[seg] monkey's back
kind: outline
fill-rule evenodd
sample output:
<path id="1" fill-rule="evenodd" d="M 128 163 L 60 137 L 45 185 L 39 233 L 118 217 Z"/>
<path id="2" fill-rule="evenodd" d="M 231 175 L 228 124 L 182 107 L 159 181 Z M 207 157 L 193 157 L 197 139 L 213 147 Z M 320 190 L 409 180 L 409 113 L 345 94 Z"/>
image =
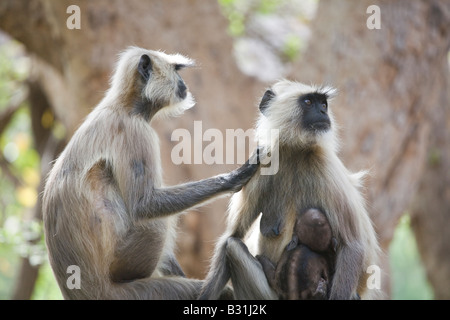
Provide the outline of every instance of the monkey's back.
<path id="1" fill-rule="evenodd" d="M 110 268 L 120 241 L 126 234 L 138 229 L 144 234 L 146 230 L 153 230 L 149 234 L 155 238 L 165 238 L 168 229 L 173 227 L 166 222 L 156 221 L 147 221 L 134 225 L 129 217 L 133 212 L 132 204 L 149 188 L 162 185 L 159 167 L 159 148 L 156 134 L 145 122 L 129 121 L 117 111 L 109 108 L 97 107 L 80 127 L 54 165 L 48 177 L 43 198 L 43 214 L 46 239 L 51 265 L 63 293 L 65 297 L 92 298 L 101 298 L 89 296 L 90 292 L 107 292 L 111 282 Z M 68 290 L 65 281 L 69 276 L 66 269 L 72 265 L 78 266 L 81 272 L 82 286 L 81 290 Z M 147 244 L 154 252 L 162 253 L 164 244 L 149 240 Z M 122 177 L 135 174 L 135 185 L 125 184 Z M 149 258 L 150 263 L 156 266 L 158 262 Z M 149 270 L 155 269 L 150 265 Z"/>

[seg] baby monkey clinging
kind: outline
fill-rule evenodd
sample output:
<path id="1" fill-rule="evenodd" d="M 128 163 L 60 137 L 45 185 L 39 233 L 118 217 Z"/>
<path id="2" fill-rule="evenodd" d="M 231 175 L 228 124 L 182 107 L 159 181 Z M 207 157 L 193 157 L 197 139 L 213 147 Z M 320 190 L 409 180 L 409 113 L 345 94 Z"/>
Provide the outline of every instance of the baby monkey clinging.
<path id="1" fill-rule="evenodd" d="M 328 298 L 329 285 L 334 271 L 335 255 L 337 247 L 337 241 L 332 235 L 331 228 L 324 214 L 319 209 L 309 209 L 300 214 L 296 221 L 292 238 L 276 265 L 266 257 L 262 255 L 257 257 L 261 264 L 270 285 L 277 293 L 280 299 L 297 300 L 307 300 L 312 299 L 319 300 Z"/>

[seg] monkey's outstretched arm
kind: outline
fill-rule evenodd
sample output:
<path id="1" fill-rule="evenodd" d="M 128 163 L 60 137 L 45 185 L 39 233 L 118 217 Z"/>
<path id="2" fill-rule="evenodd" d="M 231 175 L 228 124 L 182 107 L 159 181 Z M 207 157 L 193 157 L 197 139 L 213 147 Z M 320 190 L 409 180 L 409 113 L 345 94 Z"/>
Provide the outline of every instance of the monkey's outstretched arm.
<path id="1" fill-rule="evenodd" d="M 154 189 L 135 207 L 136 217 L 147 218 L 163 217 L 183 211 L 202 203 L 222 193 L 229 192 L 237 192 L 248 182 L 258 169 L 258 164 L 251 164 L 252 160 L 250 158 L 243 166 L 227 174 L 220 175 L 194 182 L 191 182 L 176 186 L 158 189 Z"/>
<path id="2" fill-rule="evenodd" d="M 170 215 L 174 213 L 180 212 L 197 205 L 219 194 L 236 190 L 237 186 L 243 186 L 244 182 L 242 181 L 232 181 L 226 176 L 221 175 L 218 176 L 198 181 L 161 189 L 154 189 L 151 195 L 151 199 L 147 206 L 143 207 L 140 215 L 147 217 L 158 217 Z"/>

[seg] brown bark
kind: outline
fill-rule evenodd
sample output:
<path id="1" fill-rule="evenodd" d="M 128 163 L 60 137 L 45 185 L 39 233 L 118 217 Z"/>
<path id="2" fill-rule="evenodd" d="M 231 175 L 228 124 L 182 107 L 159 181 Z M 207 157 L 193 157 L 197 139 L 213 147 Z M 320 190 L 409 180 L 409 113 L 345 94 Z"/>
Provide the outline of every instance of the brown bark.
<path id="1" fill-rule="evenodd" d="M 314 22 L 310 46 L 292 76 L 304 81 L 328 82 L 338 87 L 340 94 L 333 104 L 335 113 L 341 127 L 342 159 L 353 170 L 368 168 L 371 174 L 366 184 L 366 192 L 371 215 L 379 235 L 380 242 L 386 253 L 399 217 L 407 210 L 418 190 L 421 177 L 425 177 L 422 188 L 433 185 L 433 191 L 448 184 L 448 155 L 444 156 L 438 170 L 432 175 L 425 169 L 432 140 L 438 139 L 448 126 L 449 121 L 448 112 L 444 114 L 443 109 L 448 110 L 448 66 L 447 55 L 450 44 L 449 2 L 439 1 L 323 1 L 319 3 L 318 14 Z M 366 27 L 367 7 L 374 4 L 381 8 L 381 30 L 370 30 Z M 447 202 L 441 201 L 439 206 L 447 210 L 427 211 L 428 219 L 443 227 L 442 211 L 448 212 L 448 197 Z M 448 274 L 440 271 L 438 283 L 445 288 L 450 287 Z M 441 232 L 427 233 L 430 238 L 426 248 L 444 232 L 442 228 Z M 450 258 L 448 240 L 445 246 L 443 241 L 439 250 L 442 255 L 446 249 L 446 259 Z M 448 264 L 434 262 L 434 268 L 448 270 Z M 432 118 L 438 118 L 442 129 L 438 130 Z M 426 227 L 417 219 L 417 226 Z M 383 282 L 388 292 L 388 281 Z M 428 197 L 427 204 L 433 197 Z M 383 265 L 388 266 L 385 260 Z"/>
<path id="2" fill-rule="evenodd" d="M 428 145 L 425 171 L 420 181 L 419 188 L 412 205 L 411 212 L 411 224 L 415 234 L 419 250 L 430 282 L 434 290 L 435 299 L 450 299 L 450 250 L 450 234 L 447 229 L 450 219 L 450 112 L 449 104 L 450 100 L 450 74 L 448 73 L 441 79 L 442 85 L 448 89 L 440 92 L 435 108 L 430 113 L 432 133 Z M 450 22 L 450 10 L 447 10 L 447 27 Z M 442 69 L 448 69 L 448 65 L 443 62 Z"/>
<path id="3" fill-rule="evenodd" d="M 450 99 L 448 95 L 450 85 L 448 91 L 442 93 L 443 103 L 434 111 L 432 127 L 436 134 L 431 137 L 427 152 L 427 164 L 411 209 L 411 225 L 414 231 L 421 256 L 426 270 L 427 276 L 434 290 L 435 299 L 450 299 L 450 252 L 450 234 L 447 229 L 450 219 L 450 137 L 448 129 L 450 125 L 449 103 Z M 447 77 L 447 85 L 450 82 Z"/>
<path id="4" fill-rule="evenodd" d="M 27 258 L 22 258 L 21 260 L 20 267 L 14 289 L 11 299 L 14 300 L 28 300 L 31 298 L 39 271 L 39 266 L 32 266 Z"/>

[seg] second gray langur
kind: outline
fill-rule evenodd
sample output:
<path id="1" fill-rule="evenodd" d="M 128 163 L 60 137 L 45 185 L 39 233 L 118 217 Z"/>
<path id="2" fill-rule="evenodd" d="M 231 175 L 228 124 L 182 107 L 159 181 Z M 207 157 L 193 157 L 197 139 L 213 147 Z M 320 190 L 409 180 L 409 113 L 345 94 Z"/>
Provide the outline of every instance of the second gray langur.
<path id="1" fill-rule="evenodd" d="M 291 239 L 297 214 L 309 208 L 318 208 L 325 213 L 334 237 L 338 242 L 334 274 L 329 292 L 329 299 L 369 299 L 379 290 L 367 290 L 368 266 L 377 264 L 380 251 L 375 232 L 360 191 L 360 180 L 365 172 L 353 174 L 348 171 L 337 155 L 338 143 L 335 131 L 335 122 L 328 102 L 335 94 L 335 90 L 328 87 L 314 87 L 293 81 L 283 80 L 274 84 L 264 95 L 259 106 L 260 112 L 256 132 L 259 145 L 263 149 L 262 158 L 278 150 L 278 159 L 270 159 L 279 163 L 278 173 L 271 175 L 261 175 L 262 165 L 243 190 L 232 197 L 228 212 L 228 227 L 218 242 L 200 299 L 216 299 L 230 278 L 237 299 L 276 299 L 277 295 L 271 290 L 260 263 L 253 255 L 261 255 L 276 263 L 280 260 L 284 249 Z M 271 135 L 271 129 L 279 129 L 278 137 Z M 253 223 L 261 216 L 259 228 Z M 242 240 L 247 241 L 248 248 Z"/>
<path id="2" fill-rule="evenodd" d="M 132 47 L 122 53 L 111 81 L 111 86 L 103 99 L 84 121 L 54 164 L 47 180 L 43 196 L 43 213 L 45 233 L 51 267 L 65 299 L 197 299 L 203 281 L 185 278 L 174 253 L 178 213 L 203 203 L 213 197 L 240 190 L 257 170 L 257 165 L 246 164 L 230 173 L 176 186 L 164 186 L 163 181 L 158 137 L 151 125 L 153 119 L 164 114 L 177 115 L 194 105 L 193 99 L 178 71 L 193 64 L 191 60 L 179 54 L 171 55 L 161 52 Z M 77 266 L 80 273 L 80 288 L 71 288 L 67 283 L 71 266 Z"/>

